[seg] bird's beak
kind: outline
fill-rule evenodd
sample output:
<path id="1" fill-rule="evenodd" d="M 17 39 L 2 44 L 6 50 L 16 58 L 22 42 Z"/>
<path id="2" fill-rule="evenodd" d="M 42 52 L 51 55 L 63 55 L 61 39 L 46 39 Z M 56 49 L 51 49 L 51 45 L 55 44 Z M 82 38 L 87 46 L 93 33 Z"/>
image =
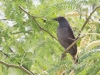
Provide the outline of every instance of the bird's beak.
<path id="1" fill-rule="evenodd" d="M 54 18 L 53 20 L 58 21 L 58 18 Z"/>

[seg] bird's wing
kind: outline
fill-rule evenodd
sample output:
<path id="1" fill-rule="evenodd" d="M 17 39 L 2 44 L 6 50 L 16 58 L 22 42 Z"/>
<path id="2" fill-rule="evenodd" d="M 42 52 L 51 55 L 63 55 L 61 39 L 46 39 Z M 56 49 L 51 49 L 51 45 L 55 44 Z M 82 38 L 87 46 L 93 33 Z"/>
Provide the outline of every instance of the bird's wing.
<path id="1" fill-rule="evenodd" d="M 69 38 L 72 38 L 68 40 L 71 45 L 75 40 L 75 37 L 71 28 L 69 26 L 68 31 Z M 76 44 L 71 48 L 73 49 L 71 53 L 72 55 L 76 55 L 77 49 L 77 45 Z M 66 31 L 66 33 L 67 33 L 67 32 Z"/>
<path id="2" fill-rule="evenodd" d="M 64 41 L 69 42 L 70 45 L 75 39 L 72 29 L 69 27 L 64 27 L 65 33 L 64 37 L 67 39 Z M 65 29 L 66 29 L 66 30 L 65 31 Z"/>
<path id="3" fill-rule="evenodd" d="M 65 26 L 67 27 L 61 27 L 59 28 L 58 26 L 57 33 L 58 39 L 61 44 L 65 49 L 71 44 L 72 44 L 73 40 L 75 39 L 72 31 L 69 27 Z"/>
<path id="4" fill-rule="evenodd" d="M 73 37 L 71 38 L 75 40 L 75 37 L 71 28 L 72 27 L 68 27 L 68 31 L 70 35 L 71 33 L 70 37 Z"/>

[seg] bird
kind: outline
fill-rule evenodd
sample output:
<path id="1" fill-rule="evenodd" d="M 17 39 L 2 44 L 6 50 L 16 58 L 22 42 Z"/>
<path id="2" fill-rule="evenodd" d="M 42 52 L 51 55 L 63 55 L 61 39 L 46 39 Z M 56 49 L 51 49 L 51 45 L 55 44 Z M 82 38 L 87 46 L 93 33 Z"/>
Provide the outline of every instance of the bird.
<path id="1" fill-rule="evenodd" d="M 52 20 L 58 21 L 59 25 L 57 29 L 57 34 L 58 40 L 60 43 L 65 49 L 65 50 L 75 41 L 75 37 L 72 30 L 70 25 L 68 21 L 66 21 L 68 20 L 61 16 L 56 18 L 55 18 Z M 77 45 L 75 44 L 70 48 L 72 49 L 68 50 L 68 52 L 73 58 L 77 63 L 78 61 L 77 57 L 76 59 L 77 51 Z"/>

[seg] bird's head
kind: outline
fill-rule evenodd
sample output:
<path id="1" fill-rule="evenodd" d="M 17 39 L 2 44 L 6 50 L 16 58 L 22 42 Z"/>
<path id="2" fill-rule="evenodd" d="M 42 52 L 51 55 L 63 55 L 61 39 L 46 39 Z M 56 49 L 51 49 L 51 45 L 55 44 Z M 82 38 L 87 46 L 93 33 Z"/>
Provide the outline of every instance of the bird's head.
<path id="1" fill-rule="evenodd" d="M 63 21 L 67 20 L 63 17 L 59 17 L 52 19 L 59 22 L 61 21 Z"/>

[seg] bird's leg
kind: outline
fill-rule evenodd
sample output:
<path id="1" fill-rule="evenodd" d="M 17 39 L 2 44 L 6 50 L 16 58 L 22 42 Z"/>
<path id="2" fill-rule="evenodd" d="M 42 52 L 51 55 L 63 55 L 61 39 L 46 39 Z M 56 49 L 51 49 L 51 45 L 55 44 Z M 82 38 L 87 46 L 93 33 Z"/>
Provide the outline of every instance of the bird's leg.
<path id="1" fill-rule="evenodd" d="M 76 40 L 68 37 L 69 40 L 74 40 L 72 41 Z"/>
<path id="2" fill-rule="evenodd" d="M 78 58 L 77 54 L 73 56 L 72 55 L 74 62 L 74 64 L 78 63 Z"/>

